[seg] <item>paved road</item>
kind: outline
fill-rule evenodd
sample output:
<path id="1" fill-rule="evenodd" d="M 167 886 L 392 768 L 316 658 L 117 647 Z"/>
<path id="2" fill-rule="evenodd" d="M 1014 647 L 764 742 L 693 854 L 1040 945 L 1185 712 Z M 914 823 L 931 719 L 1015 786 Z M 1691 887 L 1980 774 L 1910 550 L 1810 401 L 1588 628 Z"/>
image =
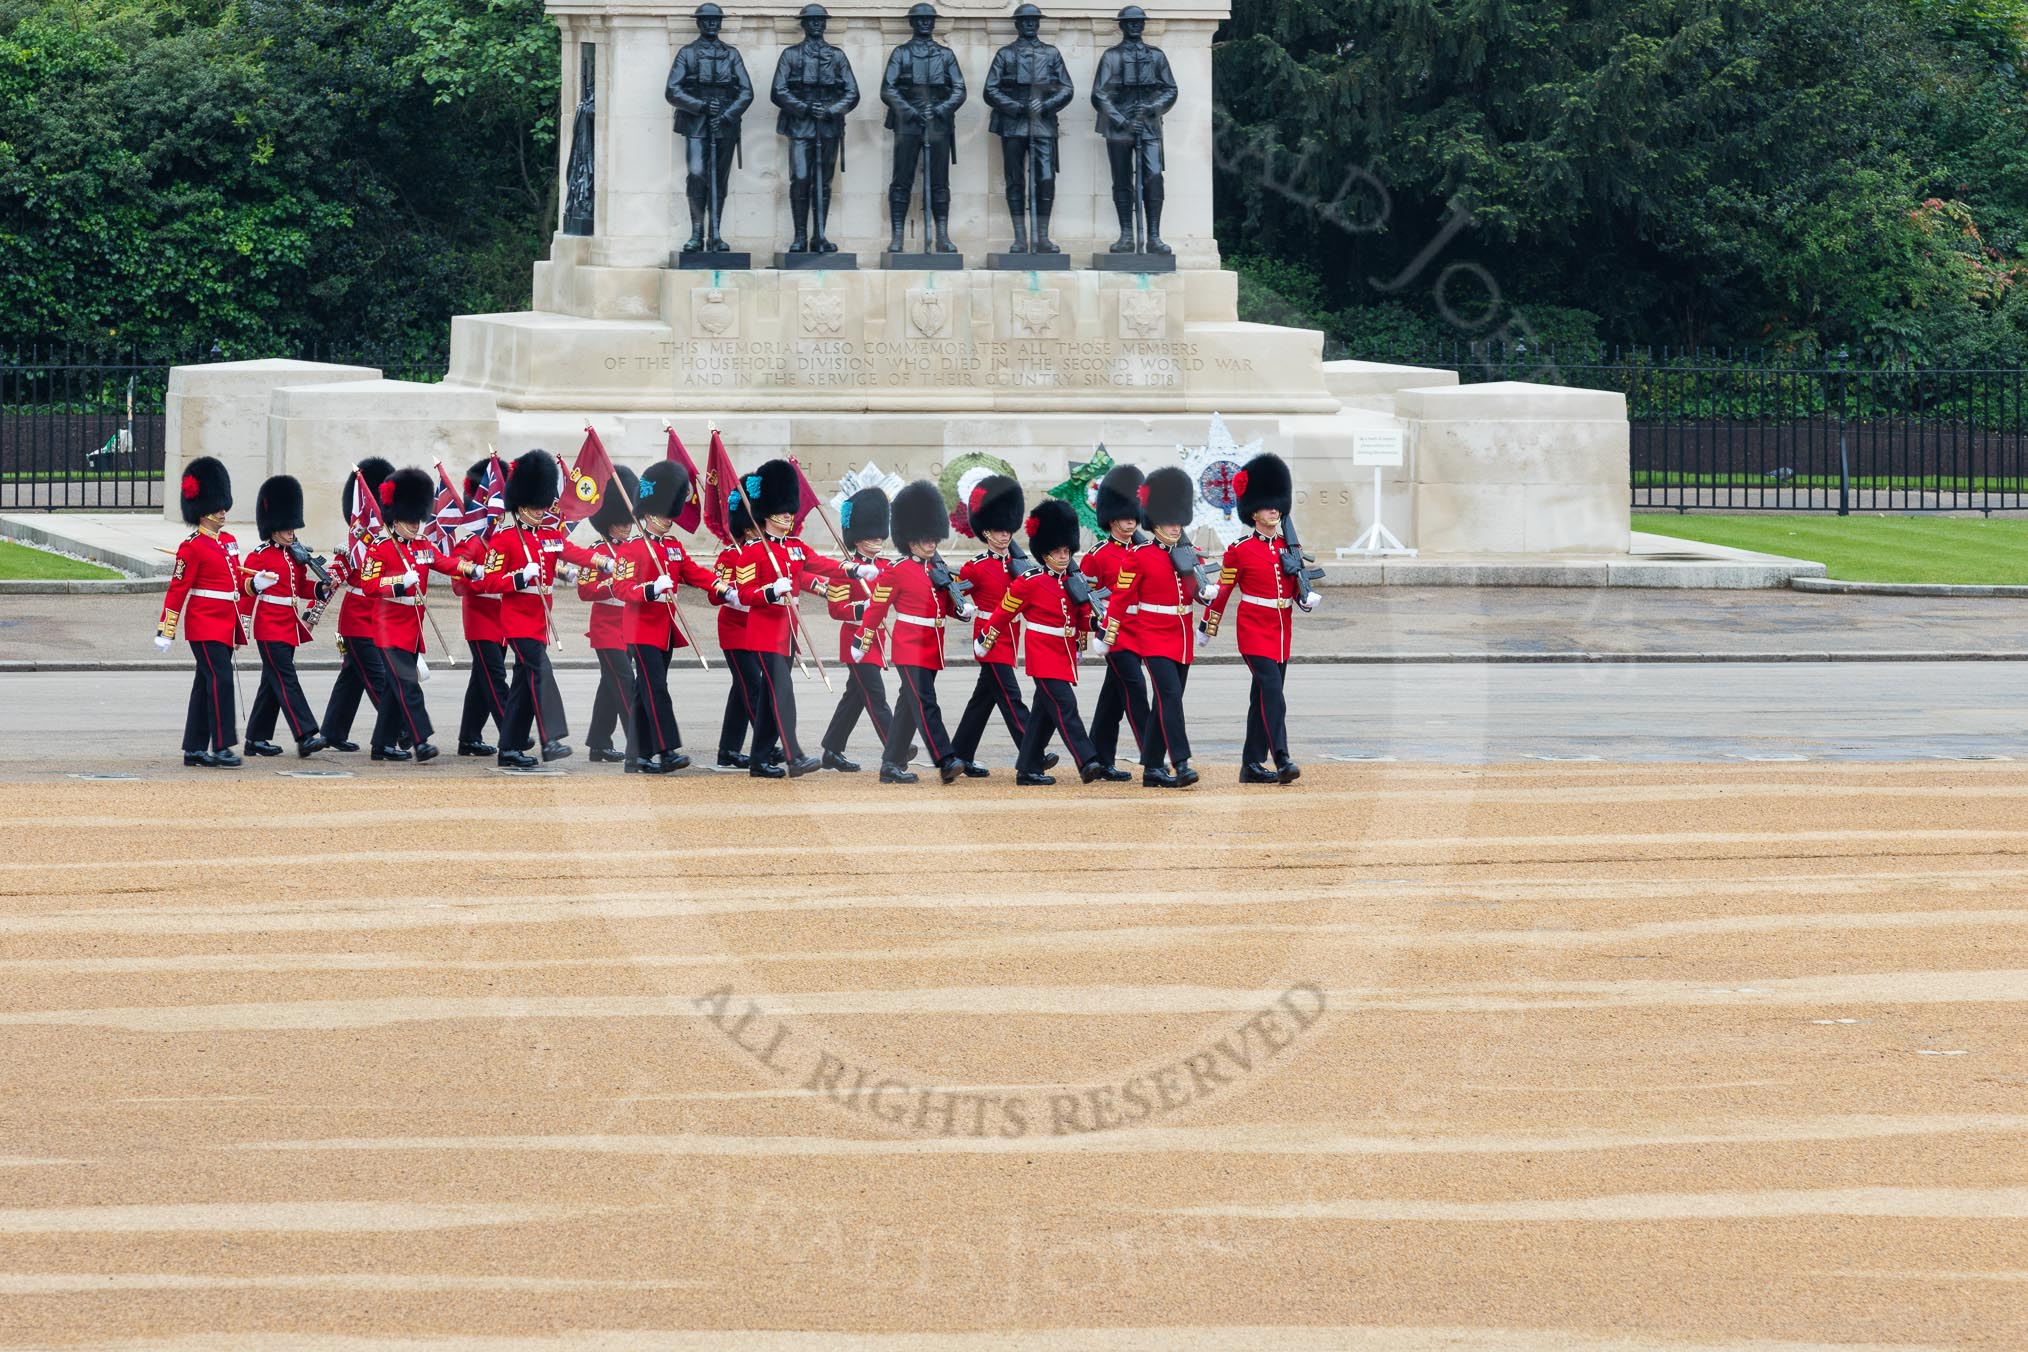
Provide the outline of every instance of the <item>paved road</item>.
<path id="1" fill-rule="evenodd" d="M 1336 757 L 1498 763 L 1537 758 L 1597 758 L 1609 761 L 1781 759 L 1914 761 L 1996 757 L 2028 760 L 2028 669 L 2017 663 L 1782 663 L 1585 666 L 1310 666 L 1294 672 L 1290 732 L 1299 759 L 1320 762 Z M 84 769 L 182 775 L 174 760 L 189 681 L 183 673 L 0 674 L 0 776 L 43 777 Z M 1196 758 L 1202 766 L 1236 766 L 1247 677 L 1242 668 L 1205 667 L 1194 673 L 1187 700 Z M 674 678 L 675 703 L 693 754 L 715 736 L 727 677 L 691 669 Z M 453 743 L 464 668 L 439 672 L 426 689 L 445 745 Z M 800 722 L 807 740 L 818 737 L 835 698 L 799 678 Z M 562 685 L 578 743 L 596 677 L 567 671 Z M 941 693 L 952 722 L 970 689 L 970 671 L 947 672 Z M 1003 729 L 990 728 L 981 759 L 1005 767 L 1013 757 Z M 362 754 L 320 761 L 369 774 L 398 770 L 370 765 Z M 480 763 L 447 759 L 419 774 L 481 773 Z M 875 760 L 870 733 L 861 725 L 850 752 L 868 762 Z M 318 673 L 307 680 L 313 702 L 320 706 L 330 678 Z M 574 773 L 616 773 L 575 758 L 564 766 Z M 1088 686 L 1081 701 L 1088 714 L 1096 691 Z M 274 767 L 297 768 L 290 756 Z"/>
<path id="2" fill-rule="evenodd" d="M 1301 621 L 1297 651 L 1303 655 L 1604 652 L 1653 654 L 1744 653 L 1774 656 L 1882 651 L 1983 652 L 2028 650 L 2028 606 L 2013 598 L 1940 598 L 1809 594 L 1790 591 L 1722 591 L 1604 588 L 1382 588 L 1328 588 L 1322 609 Z M 146 660 L 155 656 L 149 643 L 161 605 L 160 595 L 0 595 L 0 660 Z M 585 658 L 583 606 L 565 599 L 557 615 L 566 657 Z M 805 605 L 806 620 L 826 653 L 835 652 L 833 624 Z M 687 607 L 708 644 L 714 631 L 704 607 Z M 336 660 L 326 642 L 303 653 L 305 663 Z M 438 619 L 456 642 L 456 610 L 447 606 Z M 1232 653 L 1229 637 L 1211 651 Z"/>

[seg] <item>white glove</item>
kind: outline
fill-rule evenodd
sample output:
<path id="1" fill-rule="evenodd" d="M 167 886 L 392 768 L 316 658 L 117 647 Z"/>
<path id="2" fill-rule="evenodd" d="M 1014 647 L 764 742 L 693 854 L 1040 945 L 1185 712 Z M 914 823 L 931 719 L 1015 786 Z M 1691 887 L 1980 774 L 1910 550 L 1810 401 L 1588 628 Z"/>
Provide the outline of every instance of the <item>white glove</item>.
<path id="1" fill-rule="evenodd" d="M 538 561 L 530 560 L 521 567 L 514 575 L 524 586 L 537 584 L 541 576 L 542 568 Z"/>
<path id="2" fill-rule="evenodd" d="M 578 580 L 579 570 L 575 565 L 566 563 L 558 565 L 558 579 L 567 583 L 574 583 Z"/>
<path id="3" fill-rule="evenodd" d="M 1200 642 L 1209 643 L 1214 637 L 1205 620 L 1199 620 L 1196 627 Z"/>
<path id="4" fill-rule="evenodd" d="M 169 652 L 174 642 L 167 636 L 158 634 L 153 638 L 154 645 L 158 652 L 165 653 Z"/>
<path id="5" fill-rule="evenodd" d="M 394 580 L 397 584 L 413 591 L 418 582 L 418 575 L 413 569 L 409 569 Z"/>
<path id="6" fill-rule="evenodd" d="M 1208 605 L 1214 602 L 1219 592 L 1219 586 L 1214 582 L 1200 589 L 1197 598 L 1199 603 Z"/>
<path id="7" fill-rule="evenodd" d="M 646 584 L 645 590 L 650 600 L 658 600 L 672 592 L 675 585 L 674 580 L 666 577 L 656 577 Z"/>
<path id="8" fill-rule="evenodd" d="M 792 579 L 787 577 L 778 577 L 769 583 L 764 590 L 769 599 L 778 603 L 786 602 L 793 592 L 794 588 L 794 583 Z"/>
<path id="9" fill-rule="evenodd" d="M 612 557 L 601 555 L 595 557 L 595 563 L 599 571 L 608 574 L 616 572 L 616 562 Z"/>
<path id="10" fill-rule="evenodd" d="M 728 590 L 725 595 L 725 603 L 731 608 L 741 612 L 747 612 L 751 609 L 742 599 L 736 590 Z"/>
<path id="11" fill-rule="evenodd" d="M 263 593 L 271 587 L 279 580 L 276 575 L 264 572 L 252 574 L 251 587 L 255 593 Z"/>
<path id="12" fill-rule="evenodd" d="M 979 612 L 975 604 L 967 596 L 957 614 L 957 618 L 967 620 L 974 618 Z"/>
<path id="13" fill-rule="evenodd" d="M 1311 591 L 1299 599 L 1297 603 L 1300 609 L 1307 613 L 1313 611 L 1320 604 L 1321 598 L 1319 593 Z"/>
<path id="14" fill-rule="evenodd" d="M 1093 654 L 1103 658 L 1108 651 L 1108 645 L 1099 632 L 1095 631 L 1090 637 L 1088 650 Z"/>
<path id="15" fill-rule="evenodd" d="M 981 640 L 975 640 L 972 645 L 973 654 L 975 659 L 983 661 L 986 657 L 989 651 Z"/>
<path id="16" fill-rule="evenodd" d="M 431 671 L 425 659 L 419 655 L 416 662 L 418 683 L 427 682 L 431 676 Z"/>
<path id="17" fill-rule="evenodd" d="M 853 575 L 862 581 L 873 582 L 879 577 L 881 570 L 876 564 L 863 563 L 852 568 Z"/>
<path id="18" fill-rule="evenodd" d="M 851 660 L 855 663 L 862 663 L 866 660 L 867 647 L 856 637 L 850 645 Z"/>

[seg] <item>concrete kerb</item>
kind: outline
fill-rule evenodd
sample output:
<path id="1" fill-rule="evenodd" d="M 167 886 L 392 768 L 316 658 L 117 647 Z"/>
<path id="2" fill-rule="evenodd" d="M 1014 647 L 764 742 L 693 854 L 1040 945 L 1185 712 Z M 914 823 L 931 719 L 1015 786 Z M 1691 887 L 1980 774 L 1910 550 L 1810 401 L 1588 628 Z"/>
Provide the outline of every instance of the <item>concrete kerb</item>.
<path id="1" fill-rule="evenodd" d="M 1897 583 L 1855 581 L 1817 577 L 1796 577 L 1790 584 L 1796 590 L 1820 593 L 1931 597 L 1995 597 L 2028 598 L 2028 586 L 2003 585 Z"/>

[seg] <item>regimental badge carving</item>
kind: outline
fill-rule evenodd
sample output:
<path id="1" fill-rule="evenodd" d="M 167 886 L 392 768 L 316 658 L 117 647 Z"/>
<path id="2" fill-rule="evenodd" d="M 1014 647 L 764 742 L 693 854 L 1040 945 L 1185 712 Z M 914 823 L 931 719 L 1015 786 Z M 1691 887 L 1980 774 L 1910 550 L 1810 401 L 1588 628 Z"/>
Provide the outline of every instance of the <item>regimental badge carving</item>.
<path id="1" fill-rule="evenodd" d="M 802 292 L 798 309 L 801 336 L 812 338 L 830 337 L 839 334 L 843 325 L 843 293 L 831 290 L 806 290 Z"/>
<path id="2" fill-rule="evenodd" d="M 694 331 L 715 338 L 738 337 L 738 313 L 730 289 L 722 287 L 702 287 L 692 289 L 692 319 Z"/>
<path id="3" fill-rule="evenodd" d="M 1122 340 L 1145 341 L 1159 338 L 1166 327 L 1167 307 L 1167 292 L 1149 289 L 1122 292 L 1119 307 L 1119 335 Z"/>
<path id="4" fill-rule="evenodd" d="M 952 306 L 946 294 L 926 287 L 909 291 L 906 305 L 908 324 L 915 336 L 927 339 L 944 337 L 951 324 Z"/>
<path id="5" fill-rule="evenodd" d="M 1012 302 L 1014 336 L 1018 338 L 1051 339 L 1059 337 L 1058 325 L 1060 306 L 1059 294 L 1052 290 L 1015 292 Z"/>

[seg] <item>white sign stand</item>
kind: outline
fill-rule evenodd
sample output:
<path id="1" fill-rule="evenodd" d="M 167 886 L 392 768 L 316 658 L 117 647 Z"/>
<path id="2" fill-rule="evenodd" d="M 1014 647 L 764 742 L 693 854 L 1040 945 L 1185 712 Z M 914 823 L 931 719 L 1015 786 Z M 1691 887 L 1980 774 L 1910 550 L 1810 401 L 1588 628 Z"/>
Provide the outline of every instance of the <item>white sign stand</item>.
<path id="1" fill-rule="evenodd" d="M 1386 527 L 1382 518 L 1383 469 L 1401 466 L 1404 462 L 1404 434 L 1397 430 L 1367 430 L 1353 433 L 1353 466 L 1373 468 L 1374 523 L 1352 546 L 1335 550 L 1337 557 L 1416 556 L 1417 550 L 1406 546 Z"/>

